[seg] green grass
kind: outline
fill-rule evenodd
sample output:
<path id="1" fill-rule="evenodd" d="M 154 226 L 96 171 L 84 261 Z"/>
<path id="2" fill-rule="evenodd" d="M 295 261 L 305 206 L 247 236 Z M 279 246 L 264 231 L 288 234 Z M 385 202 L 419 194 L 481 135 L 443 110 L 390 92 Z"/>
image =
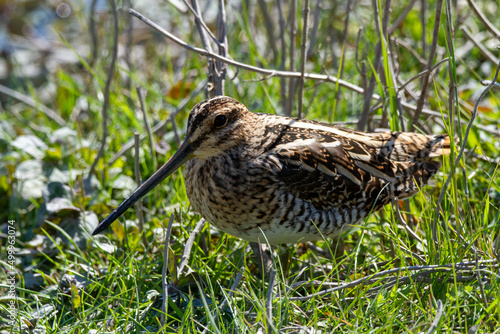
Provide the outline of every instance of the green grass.
<path id="1" fill-rule="evenodd" d="M 201 218 L 189 205 L 182 172 L 176 172 L 143 200 L 146 244 L 140 234 L 136 209 L 130 209 L 104 236 L 89 237 L 94 226 L 135 189 L 133 148 L 109 164 L 110 159 L 138 132 L 146 135 L 139 148 L 141 176 L 144 180 L 172 155 L 178 145 L 171 122 L 154 135 L 153 158 L 135 86 L 144 89 L 147 114 L 152 126 L 169 117 L 205 78 L 207 59 L 168 43 L 154 33 L 135 45 L 133 69 L 129 70 L 120 62 L 110 90 L 109 131 L 104 158 L 98 163 L 88 188 L 86 177 L 100 146 L 102 95 L 110 59 L 112 18 L 99 16 L 99 50 L 108 50 L 90 67 L 86 54 L 79 54 L 80 63 L 60 66 L 40 81 L 23 75 L 23 64 L 16 64 L 18 73 L 2 83 L 56 111 L 66 122 L 64 128 L 40 111 L 1 94 L 0 133 L 0 162 L 1 270 L 0 329 L 6 333 L 21 333 L 30 328 L 48 333 L 145 332 L 226 333 L 297 332 L 307 327 L 325 333 L 417 333 L 429 331 L 441 304 L 443 311 L 436 328 L 440 332 L 467 333 L 472 331 L 500 333 L 499 245 L 500 193 L 498 124 L 500 120 L 498 88 L 490 91 L 483 100 L 467 142 L 462 142 L 474 103 L 483 89 L 477 82 L 492 79 L 496 67 L 475 48 L 464 52 L 467 41 L 456 22 L 487 35 L 486 40 L 494 40 L 471 10 L 452 8 L 450 18 L 443 9 L 436 62 L 450 56 L 430 77 L 425 108 L 435 111 L 443 117 L 420 116 L 416 131 L 449 134 L 460 140 L 450 156 L 442 158 L 443 166 L 433 186 L 427 186 L 410 200 L 389 205 L 343 235 L 338 251 L 330 240 L 315 243 L 318 249 L 306 244 L 292 245 L 273 254 L 274 286 L 270 286 L 270 276 L 261 273 L 248 243 L 215 230 L 208 222 L 195 237 L 184 271 L 179 269 L 188 241 Z M 315 49 L 308 61 L 306 71 L 338 77 L 339 64 L 344 63 L 343 79 L 361 86 L 364 78 L 359 72 L 363 61 L 369 81 L 373 74 L 374 48 L 379 38 L 370 1 L 353 7 L 345 45 L 342 40 L 346 4 L 323 3 Z M 233 59 L 257 66 L 276 68 L 268 43 L 278 43 L 279 26 L 275 20 L 275 41 L 268 41 L 260 7 L 246 3 L 239 9 L 227 6 L 229 53 Z M 394 83 L 399 75 L 403 83 L 423 70 L 423 66 L 407 48 L 396 46 L 390 37 L 384 44 L 374 93 L 387 98 L 371 114 L 370 129 L 400 127 Z M 309 120 L 357 121 L 363 106 L 363 96 L 332 84 L 305 81 L 304 102 Z M 283 113 L 279 78 L 275 77 L 258 82 L 263 77 L 240 69 L 234 80 L 235 68 L 230 68 L 225 93 L 238 99 L 255 112 Z M 407 42 L 423 59 L 422 32 L 418 3 L 393 35 Z M 88 41 L 86 24 L 81 15 L 69 25 L 54 25 L 66 49 Z M 189 17 L 164 4 L 169 12 L 170 31 L 193 45 L 201 46 L 194 24 L 180 24 Z M 167 258 L 168 303 L 165 326 L 161 322 L 163 296 L 162 277 L 165 232 L 171 214 L 174 218 Z M 9 296 L 9 221 L 15 233 L 15 300 Z M 183 139 L 189 109 L 205 97 L 201 91 L 174 115 L 179 136 Z M 426 42 L 430 44 L 434 21 L 435 2 L 427 2 Z M 479 3 L 493 24 L 499 25 L 498 4 Z M 299 69 L 301 17 L 297 16 L 296 64 Z M 444 192 L 441 215 L 436 210 L 439 196 L 449 174 L 452 180 Z M 404 6 L 393 4 L 389 27 L 403 11 Z M 15 301 L 15 327 L 8 326 L 11 301 Z M 454 161 L 460 146 L 468 149 L 456 166 Z M 406 126 L 415 121 L 405 108 L 403 118 Z M 325 290 L 353 282 L 358 283 L 326 294 Z M 451 44 L 447 44 L 450 22 L 455 26 Z M 397 67 L 394 72 L 386 68 L 395 56 Z M 421 80 L 417 79 L 411 89 L 418 94 Z M 450 94 L 455 97 L 450 120 Z M 408 104 L 418 104 L 405 93 Z M 358 28 L 364 27 L 357 45 Z M 299 1 L 297 15 L 301 13 L 303 3 Z M 313 17 L 315 2 L 311 3 L 311 21 Z M 288 24 L 286 42 L 290 46 Z M 339 88 L 340 100 L 334 99 Z M 450 79 L 457 84 L 450 89 Z"/>

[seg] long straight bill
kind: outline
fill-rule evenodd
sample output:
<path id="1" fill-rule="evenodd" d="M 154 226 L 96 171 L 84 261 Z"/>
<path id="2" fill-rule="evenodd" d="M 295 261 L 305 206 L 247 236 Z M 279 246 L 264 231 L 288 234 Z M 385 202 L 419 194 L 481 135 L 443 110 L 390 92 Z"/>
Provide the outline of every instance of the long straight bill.
<path id="1" fill-rule="evenodd" d="M 95 235 L 100 233 L 111 224 L 140 199 L 181 166 L 193 157 L 192 149 L 188 143 L 185 140 L 178 151 L 159 169 L 147 180 L 138 188 L 110 214 L 99 224 L 91 235 Z"/>

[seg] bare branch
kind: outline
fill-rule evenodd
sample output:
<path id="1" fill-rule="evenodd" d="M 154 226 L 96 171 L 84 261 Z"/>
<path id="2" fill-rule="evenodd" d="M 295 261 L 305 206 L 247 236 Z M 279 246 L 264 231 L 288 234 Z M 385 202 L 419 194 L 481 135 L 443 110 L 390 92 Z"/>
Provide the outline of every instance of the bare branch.
<path id="1" fill-rule="evenodd" d="M 418 54 L 416 50 L 411 47 L 407 42 L 401 39 L 396 37 L 394 40 L 394 42 L 396 45 L 400 45 L 404 47 L 406 49 L 423 65 L 427 64 L 426 63 L 425 59 L 424 59 Z"/>
<path id="2" fill-rule="evenodd" d="M 471 129 L 474 121 L 477 115 L 478 108 L 480 103 L 489 91 L 494 85 L 498 77 L 500 70 L 500 62 L 499 62 L 494 76 L 490 83 L 483 91 L 478 98 L 475 103 L 474 108 L 467 126 L 463 140 L 461 144 L 460 150 L 456 157 L 454 164 L 456 166 L 458 165 L 463 155 L 469 135 Z M 438 200 L 436 204 L 436 212 L 433 225 L 433 233 L 437 233 L 437 221 L 441 208 L 441 203 L 444 197 L 444 194 L 448 187 L 452 177 L 454 173 L 449 173 L 444 185 L 441 190 Z M 437 242 L 437 235 L 433 235 L 435 242 Z"/>
<path id="3" fill-rule="evenodd" d="M 141 14 L 136 11 L 131 9 L 129 12 L 136 17 L 156 30 L 175 43 L 182 47 L 206 57 L 219 60 L 229 65 L 265 75 L 269 78 L 274 77 L 299 78 L 303 75 L 299 72 L 281 71 L 265 69 L 239 62 L 233 60 L 199 48 L 194 47 L 184 42 Z M 365 95 L 365 90 L 358 86 L 332 76 L 313 73 L 304 73 L 304 79 L 319 80 L 328 82 L 337 83 L 341 86 L 360 94 Z M 415 111 L 417 107 L 406 102 L 401 101 L 401 104 L 404 108 Z M 382 98 L 377 94 L 371 94 L 367 97 L 375 100 L 379 100 Z M 440 114 L 435 111 L 427 109 L 422 109 L 422 112 L 427 113 L 435 113 Z"/>
<path id="4" fill-rule="evenodd" d="M 376 73 L 379 69 L 381 63 L 382 43 L 381 39 L 377 44 L 375 48 L 375 54 L 373 66 L 374 72 L 370 80 L 364 99 L 363 109 L 362 110 L 357 127 L 358 130 L 366 130 L 370 116 L 371 107 L 370 102 L 373 97 L 373 93 L 375 88 L 376 82 Z M 382 29 L 385 33 L 388 25 L 389 13 L 389 5 L 386 5 L 386 9 L 384 12 L 384 16 L 381 23 L 379 21 L 380 15 L 377 0 L 373 0 L 372 5 L 374 9 L 374 13 L 376 26 L 377 31 L 380 31 L 380 24 L 382 24 Z M 383 38 L 384 34 L 379 38 Z"/>
<path id="5" fill-rule="evenodd" d="M 281 53 L 281 59 L 279 68 L 281 72 L 285 69 L 286 57 L 286 45 L 284 36 L 285 32 L 285 24 L 283 16 L 282 5 L 282 0 L 277 0 L 277 4 L 279 17 L 280 35 Z M 280 85 L 281 105 L 283 106 L 285 115 L 290 117 L 291 113 L 286 109 L 286 79 L 281 76 Z"/>
<path id="6" fill-rule="evenodd" d="M 133 38 L 133 19 L 129 15 L 125 15 L 126 17 L 126 39 L 124 59 L 125 62 L 129 71 L 133 71 L 133 65 L 131 59 L 132 48 Z M 129 92 L 131 89 L 131 77 L 127 75 L 125 84 Z M 131 9 L 131 0 L 126 0 L 123 6 L 127 9 Z"/>
<path id="7" fill-rule="evenodd" d="M 203 47 L 207 52 L 213 53 L 212 47 L 207 37 L 207 33 L 204 27 L 206 27 L 200 11 L 198 0 L 191 0 L 193 8 L 195 15 L 195 24 L 197 28 Z M 216 69 L 213 59 L 208 59 L 208 81 L 209 83 L 206 87 L 206 95 L 209 97 L 213 97 L 221 94 L 214 94 L 217 88 L 214 81 L 217 76 Z"/>
<path id="8" fill-rule="evenodd" d="M 256 259 L 258 263 L 259 268 L 262 274 L 266 276 L 269 275 L 273 267 L 273 263 L 271 254 L 268 245 L 260 243 L 254 242 L 250 242 L 249 245 L 253 251 Z"/>
<path id="9" fill-rule="evenodd" d="M 461 26 L 460 28 L 465 34 L 479 49 L 491 62 L 495 63 L 495 64 L 499 62 L 499 59 L 492 54 L 483 44 L 475 38 L 475 37 L 469 30 L 466 26 Z"/>
<path id="10" fill-rule="evenodd" d="M 258 0 L 257 2 L 259 6 L 264 20 L 265 30 L 267 34 L 268 42 L 267 44 L 271 49 L 275 65 L 276 67 L 278 63 L 277 59 L 278 55 L 277 44 L 275 43 L 274 30 L 274 26 L 265 0 Z"/>
<path id="11" fill-rule="evenodd" d="M 206 222 L 204 218 L 202 218 L 197 224 L 191 233 L 185 246 L 184 249 L 183 253 L 181 257 L 181 263 L 180 263 L 178 272 L 179 276 L 182 274 L 189 260 L 192 247 L 194 243 L 194 240 L 199 233 L 203 228 L 205 226 Z"/>
<path id="12" fill-rule="evenodd" d="M 109 131 L 107 126 L 108 116 L 109 93 L 110 87 L 114 72 L 118 51 L 118 37 L 119 33 L 118 22 L 118 18 L 116 6 L 114 0 L 108 0 L 111 6 L 113 17 L 113 27 L 114 25 L 112 56 L 109 68 L 103 94 L 104 98 L 102 109 L 102 121 L 103 135 L 100 148 L 89 171 L 86 182 L 90 183 L 90 179 L 100 158 L 104 156 L 104 150 Z"/>
<path id="13" fill-rule="evenodd" d="M 338 79 L 341 79 L 343 77 L 346 60 L 345 58 L 348 34 L 350 14 L 352 8 L 353 0 L 348 0 L 346 8 L 346 15 L 344 23 L 343 33 L 342 40 L 342 46 L 340 67 L 338 71 Z M 335 113 L 338 104 L 342 96 L 342 91 L 338 84 L 337 84 L 335 88 L 336 93 L 333 111 Z M 358 52 L 358 48 L 356 48 L 356 64 L 358 71 L 359 69 L 357 62 Z M 357 41 L 359 42 L 359 38 L 361 30 L 360 28 L 357 37 L 358 37 Z M 331 117 L 330 118 L 330 124 L 331 122 Z M 331 115 L 333 118 L 333 114 Z"/>
<path id="14" fill-rule="evenodd" d="M 427 0 L 420 0 L 421 4 L 420 16 L 421 22 L 422 31 L 421 33 L 422 39 L 421 37 L 422 47 L 422 54 L 423 58 L 425 58 L 427 53 L 427 45 L 426 38 L 427 34 L 426 29 L 427 22 L 426 18 L 427 6 Z"/>
<path id="15" fill-rule="evenodd" d="M 429 72 L 431 72 L 433 71 L 443 63 L 449 60 L 449 57 L 446 57 L 435 64 L 432 68 L 424 70 L 413 77 L 409 79 L 403 84 L 397 88 L 397 91 L 399 91 L 403 89 L 410 83 L 416 79 L 424 75 Z"/>
<path id="16" fill-rule="evenodd" d="M 478 271 L 476 272 L 478 284 L 480 288 L 480 293 L 484 306 L 485 309 L 488 309 L 489 306 L 486 295 L 485 294 L 484 288 L 480 271 Z M 479 260 L 476 249 L 475 251 L 474 249 L 474 253 L 476 261 L 476 266 L 479 267 Z"/>
<path id="17" fill-rule="evenodd" d="M 394 32 L 400 25 L 404 20 L 408 14 L 413 8 L 414 4 L 415 4 L 416 0 L 411 0 L 403 12 L 395 21 L 388 30 L 387 33 L 388 36 L 392 35 Z"/>
<path id="18" fill-rule="evenodd" d="M 487 86 L 491 84 L 493 82 L 489 80 L 482 80 L 481 83 L 483 86 Z M 493 88 L 498 88 L 496 89 L 500 88 L 500 83 L 494 82 L 493 83 Z"/>
<path id="19" fill-rule="evenodd" d="M 40 111 L 50 118 L 56 122 L 61 126 L 65 126 L 66 124 L 65 120 L 60 116 L 53 110 L 40 103 L 28 96 L 18 92 L 0 84 L 0 93 L 4 94 L 24 103 L 25 104 L 30 106 Z"/>
<path id="20" fill-rule="evenodd" d="M 430 327 L 426 333 L 426 334 L 430 334 L 434 333 L 437 329 L 441 318 L 444 312 L 443 313 L 444 309 L 442 302 L 438 298 L 437 302 L 437 306 L 436 315 Z"/>
<path id="21" fill-rule="evenodd" d="M 162 282 L 163 300 L 161 318 L 162 328 L 165 324 L 165 320 L 168 308 L 168 284 L 166 275 L 168 266 L 168 250 L 170 246 L 170 241 L 171 231 L 174 220 L 174 216 L 175 215 L 171 214 L 167 227 L 164 246 L 164 258 L 162 270 Z"/>
<path id="22" fill-rule="evenodd" d="M 134 147 L 135 151 L 134 158 L 134 170 L 135 180 L 138 187 L 142 184 L 142 181 L 140 173 L 140 161 L 139 157 L 140 155 L 139 151 L 140 141 L 140 137 L 138 132 L 134 132 Z M 146 237 L 144 233 L 144 219 L 142 203 L 142 199 L 137 201 L 136 206 L 137 215 L 139 223 L 139 231 L 141 235 L 144 247 L 147 248 L 148 244 Z"/>
<path id="23" fill-rule="evenodd" d="M 299 72 L 283 71 L 272 70 L 261 68 L 239 62 L 233 60 L 190 45 L 181 40 L 136 11 L 131 9 L 130 13 L 159 32 L 172 41 L 182 47 L 206 57 L 216 59 L 233 66 L 240 68 L 272 77 L 300 78 L 303 75 Z M 364 90 L 360 87 L 343 80 L 338 80 L 334 77 L 328 75 L 305 73 L 304 78 L 308 79 L 328 81 L 329 82 L 339 83 L 340 85 L 358 93 L 363 94 Z M 377 100 L 381 97 L 377 95 L 373 95 L 373 98 Z"/>
<path id="24" fill-rule="evenodd" d="M 431 47 L 426 69 L 431 69 L 433 65 L 437 47 L 439 31 L 440 27 L 441 15 L 443 4 L 443 0 L 438 0 L 436 4 L 436 21 L 434 25 L 433 35 Z M 421 91 L 419 99 L 417 103 L 417 108 L 409 129 L 412 132 L 415 128 L 415 122 L 419 117 L 422 111 L 423 106 L 425 101 L 427 89 L 431 72 L 432 71 L 428 71 L 423 78 Z"/>
<path id="25" fill-rule="evenodd" d="M 219 42 L 218 40 L 211 31 L 206 25 L 204 21 L 201 18 L 197 11 L 191 6 L 187 0 L 184 0 L 184 3 L 195 17 L 195 20 L 199 22 L 215 43 L 219 44 Z"/>
<path id="26" fill-rule="evenodd" d="M 290 38 L 290 71 L 295 71 L 295 40 L 297 27 L 296 26 L 296 20 L 297 0 L 291 0 L 292 6 L 290 12 L 290 23 L 291 21 L 290 28 L 291 29 Z M 295 95 L 295 80 L 292 78 L 290 78 L 288 88 L 288 99 L 287 104 L 285 108 L 285 115 L 293 115 L 293 107 Z"/>
<path id="27" fill-rule="evenodd" d="M 299 99 L 298 104 L 298 116 L 300 119 L 302 115 L 303 105 L 304 78 L 306 59 L 306 55 L 307 35 L 308 29 L 309 5 L 309 0 L 305 0 L 303 18 L 302 40 L 301 43 L 301 77 L 299 80 L 299 91 L 298 96 Z"/>
<path id="28" fill-rule="evenodd" d="M 180 102 L 173 113 L 175 115 L 180 111 L 184 109 L 187 105 L 195 96 L 199 94 L 202 89 L 207 85 L 207 81 L 205 80 L 198 84 L 198 85 L 192 93 L 187 97 Z M 119 151 L 109 160 L 109 165 L 111 165 L 120 157 L 128 151 L 133 147 L 134 143 L 133 139 L 123 145 Z M 161 129 L 168 123 L 169 119 L 165 119 L 156 124 L 152 129 L 152 133 L 156 133 Z M 140 135 L 140 140 L 143 140 L 145 137 L 144 133 Z"/>
<path id="29" fill-rule="evenodd" d="M 136 90 L 140 103 L 141 110 L 143 115 L 144 123 L 148 137 L 149 144 L 150 154 L 153 164 L 152 169 L 155 170 L 157 169 L 157 164 L 154 146 L 154 142 L 153 135 L 147 114 L 145 106 L 144 98 L 142 94 L 140 86 L 136 86 Z"/>
<path id="30" fill-rule="evenodd" d="M 97 0 L 92 0 L 90 7 L 89 20 L 89 28 L 91 44 L 91 58 L 89 63 L 92 68 L 94 63 L 96 61 L 98 49 L 97 40 L 96 23 L 94 17 L 95 13 L 95 9 L 97 2 Z"/>
<path id="31" fill-rule="evenodd" d="M 399 206 L 397 202 L 394 202 L 393 205 L 395 207 L 397 216 L 398 220 L 403 226 L 411 236 L 414 239 L 423 244 L 423 242 L 421 238 L 410 228 L 404 219 L 400 211 Z"/>
<path id="32" fill-rule="evenodd" d="M 228 58 L 228 49 L 229 49 L 227 36 L 226 21 L 226 12 L 225 7 L 224 0 L 219 0 L 219 8 L 217 20 L 217 27 L 219 42 L 219 55 Z M 218 61 L 215 63 L 217 76 L 213 79 L 216 86 L 215 95 L 224 95 L 224 87 L 226 75 L 226 65 L 224 62 Z"/>
<path id="33" fill-rule="evenodd" d="M 306 58 L 310 58 L 315 50 L 316 38 L 320 20 L 320 15 L 322 7 L 322 0 L 317 0 L 315 9 L 314 14 L 313 29 L 312 27 L 311 33 L 310 40 L 307 52 L 307 54 Z"/>
<path id="34" fill-rule="evenodd" d="M 276 272 L 277 271 L 273 269 L 270 274 L 269 284 L 268 289 L 266 301 L 266 312 L 268 324 L 268 328 L 269 328 L 268 332 L 271 333 L 276 331 L 275 327 L 272 322 L 272 307 L 273 291 L 275 283 Z"/>
<path id="35" fill-rule="evenodd" d="M 245 266 L 244 268 L 244 266 L 240 268 L 236 274 L 235 280 L 234 281 L 230 289 L 229 288 L 228 296 L 229 298 L 233 296 L 235 291 L 242 279 Z M 222 302 L 219 307 L 222 310 L 228 301 L 228 298 L 225 298 Z"/>
<path id="36" fill-rule="evenodd" d="M 480 19 L 486 26 L 496 37 L 496 38 L 500 38 L 500 31 L 487 19 L 474 2 L 473 0 L 467 0 L 468 3 L 473 10 Z"/>
<path id="37" fill-rule="evenodd" d="M 331 293 L 360 285 L 363 285 L 387 281 L 388 278 L 378 279 L 377 278 L 388 275 L 396 274 L 396 278 L 400 280 L 406 277 L 402 277 L 399 275 L 404 272 L 419 271 L 424 271 L 407 277 L 405 278 L 410 281 L 416 277 L 414 275 L 421 275 L 423 274 L 428 275 L 434 273 L 444 272 L 448 275 L 449 272 L 466 272 L 485 271 L 489 263 L 497 268 L 498 264 L 496 260 L 486 260 L 479 263 L 480 268 L 477 266 L 475 261 L 440 265 L 429 265 L 411 266 L 395 268 L 375 273 L 350 282 L 339 285 L 332 288 L 317 292 L 307 296 L 295 297 L 291 297 L 290 300 L 308 300 L 317 297 L 323 296 Z"/>

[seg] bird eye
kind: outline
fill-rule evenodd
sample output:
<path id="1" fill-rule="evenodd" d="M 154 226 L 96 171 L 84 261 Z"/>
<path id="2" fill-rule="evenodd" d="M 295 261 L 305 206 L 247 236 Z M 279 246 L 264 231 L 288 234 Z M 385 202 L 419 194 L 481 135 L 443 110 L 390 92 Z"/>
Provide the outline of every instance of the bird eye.
<path id="1" fill-rule="evenodd" d="M 219 115 L 215 117 L 214 122 L 214 126 L 218 128 L 225 126 L 227 122 L 227 117 L 224 115 Z"/>

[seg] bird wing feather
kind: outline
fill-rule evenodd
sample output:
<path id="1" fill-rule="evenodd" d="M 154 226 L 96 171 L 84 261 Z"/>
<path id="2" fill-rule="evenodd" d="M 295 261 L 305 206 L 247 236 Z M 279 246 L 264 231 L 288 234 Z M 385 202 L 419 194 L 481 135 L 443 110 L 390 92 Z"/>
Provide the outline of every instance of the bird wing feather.
<path id="1" fill-rule="evenodd" d="M 281 162 L 282 167 L 278 176 L 286 189 L 301 199 L 313 202 L 317 207 L 324 208 L 353 203 L 364 202 L 368 204 L 377 202 L 377 206 L 384 205 L 390 201 L 398 184 L 412 182 L 415 176 L 419 184 L 434 173 L 423 173 L 424 167 L 431 167 L 433 171 L 438 162 L 421 162 L 439 154 L 444 137 L 396 132 L 374 133 L 369 134 L 327 125 L 326 124 L 300 120 L 284 126 L 281 133 L 272 150 Z M 415 191 L 412 185 L 406 197 L 413 195 Z"/>

